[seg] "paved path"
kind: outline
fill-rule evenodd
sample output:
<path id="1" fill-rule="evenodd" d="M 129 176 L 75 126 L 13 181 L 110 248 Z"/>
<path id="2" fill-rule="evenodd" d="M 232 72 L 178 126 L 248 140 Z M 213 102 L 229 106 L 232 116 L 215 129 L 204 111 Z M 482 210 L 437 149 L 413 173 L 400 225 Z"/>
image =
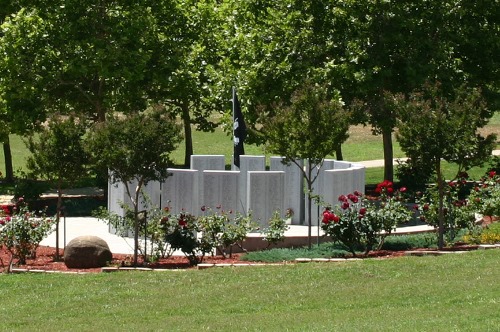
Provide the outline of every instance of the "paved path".
<path id="1" fill-rule="evenodd" d="M 355 163 L 359 163 L 363 165 L 367 168 L 382 167 L 384 166 L 384 160 L 382 159 L 378 159 L 380 160 L 361 161 Z M 396 165 L 398 164 L 398 160 L 400 161 L 404 161 L 408 158 L 397 158 L 393 160 L 393 164 Z M 491 155 L 500 156 L 500 150 L 493 150 Z"/>

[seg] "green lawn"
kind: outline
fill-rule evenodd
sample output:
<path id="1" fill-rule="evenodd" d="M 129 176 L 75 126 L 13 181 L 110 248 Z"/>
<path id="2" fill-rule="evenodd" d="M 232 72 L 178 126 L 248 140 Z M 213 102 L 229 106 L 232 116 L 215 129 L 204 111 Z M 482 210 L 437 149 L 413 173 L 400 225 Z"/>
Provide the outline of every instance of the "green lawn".
<path id="1" fill-rule="evenodd" d="M 498 331 L 500 324 L 500 288 L 499 249 L 436 257 L 410 257 L 388 260 L 368 260 L 345 263 L 311 263 L 298 265 L 230 268 L 161 272 L 123 272 L 107 274 L 74 275 L 44 274 L 0 275 L 0 287 L 3 301 L 0 310 L 2 329 L 12 331 L 44 330 L 59 331 L 75 330 L 82 331 L 134 331 L 372 331 Z"/>

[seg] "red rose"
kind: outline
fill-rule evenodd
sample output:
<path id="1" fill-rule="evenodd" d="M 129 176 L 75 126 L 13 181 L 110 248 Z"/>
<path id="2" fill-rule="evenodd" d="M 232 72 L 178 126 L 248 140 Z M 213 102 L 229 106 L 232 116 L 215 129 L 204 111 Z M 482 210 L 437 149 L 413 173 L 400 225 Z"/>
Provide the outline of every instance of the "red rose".
<path id="1" fill-rule="evenodd" d="M 358 198 L 357 196 L 353 194 L 349 194 L 348 197 L 349 200 L 351 200 L 351 202 L 356 203 L 358 202 Z"/>
<path id="2" fill-rule="evenodd" d="M 349 208 L 350 204 L 346 201 L 347 202 L 343 202 L 341 207 L 345 210 Z"/>
<path id="3" fill-rule="evenodd" d="M 400 189 L 400 193 L 401 192 L 403 193 L 407 191 L 407 188 L 405 187 L 401 187 Z"/>
<path id="4" fill-rule="evenodd" d="M 491 178 L 495 177 L 496 173 L 497 172 L 493 170 L 488 173 L 490 178 Z"/>
<path id="5" fill-rule="evenodd" d="M 367 210 L 367 209 L 363 207 L 363 208 L 360 209 L 359 214 L 363 216 L 366 214 Z"/>
<path id="6" fill-rule="evenodd" d="M 342 196 L 339 196 L 338 201 L 343 202 L 347 202 L 348 198 L 344 195 L 340 195 Z"/>

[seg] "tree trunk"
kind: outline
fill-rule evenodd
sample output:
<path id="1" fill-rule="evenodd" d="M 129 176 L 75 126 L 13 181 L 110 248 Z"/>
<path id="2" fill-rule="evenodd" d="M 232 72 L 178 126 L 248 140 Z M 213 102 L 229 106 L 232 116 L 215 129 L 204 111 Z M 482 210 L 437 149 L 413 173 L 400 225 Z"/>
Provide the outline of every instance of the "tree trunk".
<path id="1" fill-rule="evenodd" d="M 184 166 L 187 168 L 191 167 L 190 166 L 190 158 L 192 154 L 193 156 L 193 144 L 192 135 L 191 122 L 188 105 L 187 103 L 183 103 L 182 106 L 182 116 L 184 128 L 185 150 Z"/>
<path id="2" fill-rule="evenodd" d="M 394 171 L 393 162 L 394 155 L 393 153 L 392 134 L 392 130 L 388 129 L 383 129 L 382 133 L 383 139 L 384 161 L 384 180 L 388 180 L 392 182 L 393 180 L 393 175 Z"/>
<path id="3" fill-rule="evenodd" d="M 342 145 L 341 144 L 337 144 L 339 145 L 337 146 L 335 152 L 336 156 L 336 160 L 340 161 L 344 160 L 343 157 L 342 149 Z"/>
<path id="4" fill-rule="evenodd" d="M 59 179 L 58 184 L 58 190 L 57 188 L 58 195 L 56 209 L 56 226 L 55 230 L 56 236 L 56 246 L 55 261 L 59 261 L 60 260 L 59 249 L 59 233 L 60 233 L 59 229 L 60 217 L 61 216 L 62 200 L 61 182 Z"/>
<path id="5" fill-rule="evenodd" d="M 12 155 L 11 151 L 9 135 L 6 135 L 6 139 L 3 143 L 3 148 L 5 164 L 5 182 L 10 183 L 14 182 L 13 166 L 12 159 Z"/>
<path id="6" fill-rule="evenodd" d="M 438 209 L 438 246 L 439 250 L 442 250 L 444 246 L 444 190 L 444 186 L 440 164 L 440 157 L 436 161 L 436 170 L 438 186 L 438 198 L 439 202 Z"/>
<path id="7" fill-rule="evenodd" d="M 307 195 L 308 203 L 307 208 L 308 230 L 308 248 L 311 249 L 312 247 L 312 196 L 311 198 L 312 192 L 312 173 L 313 171 L 311 166 L 311 162 L 312 161 L 308 160 L 307 170 L 307 174 L 306 179 L 308 192 Z"/>

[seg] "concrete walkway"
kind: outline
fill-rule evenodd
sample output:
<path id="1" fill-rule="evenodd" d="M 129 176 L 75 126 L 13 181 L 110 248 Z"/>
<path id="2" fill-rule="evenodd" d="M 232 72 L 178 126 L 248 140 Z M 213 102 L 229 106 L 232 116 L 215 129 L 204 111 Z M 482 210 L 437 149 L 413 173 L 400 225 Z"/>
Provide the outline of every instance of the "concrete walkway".
<path id="1" fill-rule="evenodd" d="M 378 160 L 374 160 L 366 161 L 355 162 L 363 165 L 367 168 L 383 167 L 384 166 L 384 162 L 383 158 Z M 403 162 L 407 160 L 407 158 L 397 158 L 393 160 L 393 165 L 397 165 L 398 161 Z M 500 156 L 500 150 L 492 150 L 492 155 L 496 156 Z"/>
<path id="2" fill-rule="evenodd" d="M 108 227 L 103 221 L 90 217 L 69 217 L 60 221 L 59 247 L 62 248 L 74 238 L 84 235 L 91 235 L 100 237 L 107 242 L 112 253 L 121 254 L 133 254 L 133 238 L 123 238 L 108 232 Z M 398 228 L 395 232 L 398 234 L 424 232 L 433 230 L 433 228 L 425 224 L 420 226 L 410 226 Z M 289 230 L 284 234 L 288 237 L 306 237 L 308 232 L 308 227 L 299 225 L 291 225 Z M 54 232 L 40 243 L 44 246 L 56 247 L 56 236 Z M 312 226 L 312 236 L 318 236 L 318 226 Z M 251 233 L 248 237 L 261 237 L 260 233 Z M 176 252 L 175 255 L 184 255 L 180 252 Z M 320 237 L 324 234 L 320 228 Z"/>

